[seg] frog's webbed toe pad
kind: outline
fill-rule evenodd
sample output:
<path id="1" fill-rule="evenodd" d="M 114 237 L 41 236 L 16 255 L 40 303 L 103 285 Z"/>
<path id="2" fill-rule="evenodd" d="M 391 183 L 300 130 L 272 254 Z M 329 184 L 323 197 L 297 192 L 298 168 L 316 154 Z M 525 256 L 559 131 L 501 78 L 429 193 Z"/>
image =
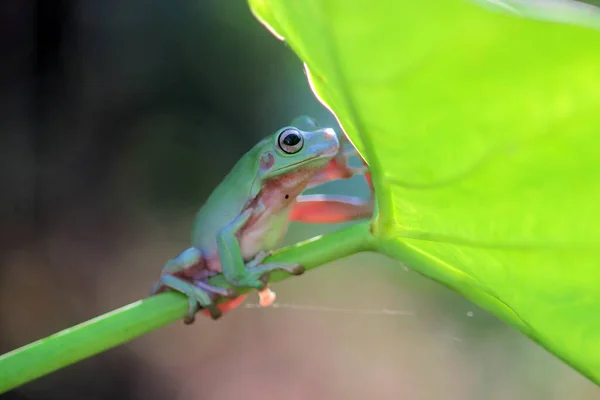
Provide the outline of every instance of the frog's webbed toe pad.
<path id="1" fill-rule="evenodd" d="M 190 298 L 190 307 L 184 318 L 184 324 L 189 325 L 193 324 L 195 320 L 195 315 L 200 309 L 200 307 L 194 298 Z M 204 308 L 213 320 L 218 320 L 222 315 L 222 311 L 215 305 L 214 304 L 204 307 Z M 192 305 L 192 301 L 196 303 L 196 305 Z"/>
<path id="2" fill-rule="evenodd" d="M 290 273 L 292 275 L 301 275 L 305 272 L 305 268 L 303 265 L 299 264 L 280 264 L 280 265 L 279 269 L 286 272 Z"/>
<path id="3" fill-rule="evenodd" d="M 265 259 L 273 254 L 272 250 L 268 251 L 261 251 L 250 261 L 245 264 L 246 268 L 254 268 L 260 265 Z"/>
<path id="4" fill-rule="evenodd" d="M 193 324 L 195 320 L 195 316 L 202 307 L 210 316 L 214 320 L 219 319 L 222 315 L 222 311 L 218 308 L 216 304 L 212 303 L 202 306 L 200 302 L 196 297 L 192 295 L 188 295 L 189 305 L 188 311 L 184 318 L 184 322 L 187 326 Z"/>
<path id="5" fill-rule="evenodd" d="M 189 307 L 184 320 L 185 324 L 190 324 L 194 322 L 196 313 L 202 308 L 206 309 L 215 320 L 221 317 L 222 313 L 220 309 L 215 305 L 214 300 L 222 289 L 218 289 L 213 287 L 207 283 L 201 282 L 190 282 L 181 278 L 166 274 L 160 277 L 159 283 L 164 286 L 187 295 L 189 303 Z"/>
<path id="6" fill-rule="evenodd" d="M 292 275 L 300 275 L 304 273 L 305 269 L 301 264 L 277 263 L 267 263 L 269 264 L 264 264 L 254 267 L 246 269 L 247 273 L 250 277 L 254 277 L 265 284 L 261 287 L 256 286 L 252 286 L 259 290 L 264 290 L 269 280 L 269 276 L 271 272 L 277 271 L 281 271 L 286 272 Z"/>
<path id="7" fill-rule="evenodd" d="M 165 290 L 165 285 L 161 282 L 163 281 L 159 281 L 154 284 L 150 291 L 150 296 L 152 296 L 156 295 L 160 293 Z"/>
<path id="8" fill-rule="evenodd" d="M 211 285 L 204 280 L 194 280 L 193 282 L 195 286 L 212 295 L 212 297 L 232 297 L 236 296 L 236 292 L 232 289 L 222 288 Z"/>

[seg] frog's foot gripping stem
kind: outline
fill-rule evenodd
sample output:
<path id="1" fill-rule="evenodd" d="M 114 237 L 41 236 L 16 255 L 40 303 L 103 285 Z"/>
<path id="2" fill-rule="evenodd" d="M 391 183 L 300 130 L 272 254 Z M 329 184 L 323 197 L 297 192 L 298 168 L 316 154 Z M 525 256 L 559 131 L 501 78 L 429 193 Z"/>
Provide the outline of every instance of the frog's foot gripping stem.
<path id="1" fill-rule="evenodd" d="M 231 276 L 224 274 L 228 283 L 237 288 L 251 288 L 258 289 L 263 295 L 267 295 L 267 286 L 270 273 L 276 271 L 283 271 L 293 275 L 299 275 L 303 274 L 305 270 L 304 266 L 298 264 L 276 263 L 269 263 L 265 264 L 260 264 L 255 266 L 245 267 L 242 273 Z"/>
<path id="2" fill-rule="evenodd" d="M 187 325 L 193 323 L 196 314 L 201 307 L 207 310 L 212 318 L 216 320 L 223 314 L 213 301 L 221 297 L 229 297 L 235 295 L 234 291 L 215 287 L 210 285 L 202 280 L 195 280 L 192 282 L 173 275 L 199 264 L 202 260 L 202 253 L 198 250 L 194 248 L 189 248 L 177 257 L 167 262 L 162 269 L 160 278 L 151 291 L 151 295 L 159 293 L 166 287 L 180 292 L 186 295 L 189 301 L 189 308 L 184 321 Z"/>
<path id="3" fill-rule="evenodd" d="M 190 324 L 194 322 L 196 313 L 202 308 L 206 309 L 210 314 L 211 318 L 215 320 L 221 317 L 222 312 L 215 303 L 216 297 L 228 297 L 234 294 L 228 290 L 214 287 L 202 281 L 194 281 L 193 283 L 171 275 L 164 275 L 159 279 L 159 284 L 163 285 L 187 295 L 189 302 L 189 307 L 184 320 L 184 324 Z"/>
<path id="4" fill-rule="evenodd" d="M 264 288 L 258 291 L 259 303 L 261 307 L 268 307 L 274 304 L 276 297 L 276 293 L 269 288 L 267 283 Z M 254 259 L 247 263 L 246 264 L 246 268 L 253 268 L 259 265 L 263 262 L 265 258 L 273 254 L 273 251 L 261 251 L 256 255 Z"/>

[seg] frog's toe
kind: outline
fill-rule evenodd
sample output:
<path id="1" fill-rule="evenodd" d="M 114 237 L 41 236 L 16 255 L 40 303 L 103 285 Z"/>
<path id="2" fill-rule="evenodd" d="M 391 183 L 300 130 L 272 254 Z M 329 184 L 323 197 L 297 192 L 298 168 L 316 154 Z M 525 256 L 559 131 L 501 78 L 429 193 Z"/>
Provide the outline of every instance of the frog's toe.
<path id="1" fill-rule="evenodd" d="M 305 270 L 304 266 L 299 264 L 277 263 L 268 263 L 270 264 L 265 264 L 252 268 L 248 269 L 249 273 L 249 277 L 254 277 L 254 280 L 258 280 L 257 285 L 247 286 L 260 290 L 264 290 L 268 284 L 269 278 L 271 273 L 275 271 L 283 271 L 293 275 L 301 275 Z M 262 285 L 258 285 L 258 282 L 262 283 Z"/>
<path id="2" fill-rule="evenodd" d="M 161 281 L 159 281 L 155 283 L 155 285 L 151 288 L 150 292 L 150 296 L 153 296 L 161 292 L 164 288 L 164 286 Z"/>
<path id="3" fill-rule="evenodd" d="M 299 264 L 277 263 L 278 264 L 274 264 L 274 269 L 286 272 L 292 275 L 300 275 L 304 273 L 305 272 L 305 268 L 303 265 Z"/>
<path id="4" fill-rule="evenodd" d="M 211 285 L 204 280 L 193 280 L 194 285 L 206 292 L 222 297 L 231 297 L 236 296 L 236 292 L 232 289 L 218 287 Z"/>
<path id="5" fill-rule="evenodd" d="M 184 318 L 184 322 L 187 326 L 188 325 L 192 324 L 195 320 L 195 316 L 197 312 L 198 312 L 200 308 L 198 303 L 196 299 L 192 296 L 188 296 L 189 304 L 190 304 L 188 310 L 185 317 Z"/>
<path id="6" fill-rule="evenodd" d="M 293 275 L 300 275 L 306 270 L 303 266 L 299 264 L 275 263 L 268 263 L 255 266 L 247 267 L 242 276 L 233 277 L 233 278 L 226 276 L 227 281 L 233 286 L 237 288 L 248 288 L 255 289 L 262 291 L 266 288 L 269 281 L 270 274 L 275 271 L 283 271 Z"/>
<path id="7" fill-rule="evenodd" d="M 305 272 L 305 268 L 303 265 L 299 264 L 285 264 L 281 269 L 293 275 L 301 275 Z"/>
<path id="8" fill-rule="evenodd" d="M 205 288 L 197 286 L 193 283 L 171 275 L 163 275 L 160 279 L 160 283 L 165 286 L 175 290 L 181 292 L 187 296 L 189 303 L 189 308 L 184 321 L 187 325 L 193 323 L 196 314 L 201 307 L 207 309 L 213 319 L 218 319 L 222 313 L 214 303 L 210 291 L 206 291 Z"/>
<path id="9" fill-rule="evenodd" d="M 269 280 L 269 273 L 262 273 L 262 274 L 258 276 L 252 277 L 246 281 L 244 286 L 247 287 L 256 289 L 260 291 L 265 289 L 267 287 Z"/>
<path id="10" fill-rule="evenodd" d="M 266 258 L 273 254 L 272 250 L 268 251 L 260 251 L 252 260 L 247 263 L 246 264 L 246 268 L 253 268 L 261 264 L 264 260 Z"/>
<path id="11" fill-rule="evenodd" d="M 222 315 L 222 311 L 214 304 L 208 305 L 210 306 L 205 307 L 209 312 L 212 319 L 215 320 L 219 319 Z"/>
<path id="12" fill-rule="evenodd" d="M 185 317 L 184 318 L 184 322 L 187 326 L 193 324 L 195 320 L 195 316 L 201 308 L 201 305 L 196 297 L 192 296 L 188 296 L 190 306 L 189 307 Z M 203 308 L 207 311 L 212 319 L 215 320 L 219 319 L 222 315 L 222 311 L 213 303 L 204 306 Z"/>

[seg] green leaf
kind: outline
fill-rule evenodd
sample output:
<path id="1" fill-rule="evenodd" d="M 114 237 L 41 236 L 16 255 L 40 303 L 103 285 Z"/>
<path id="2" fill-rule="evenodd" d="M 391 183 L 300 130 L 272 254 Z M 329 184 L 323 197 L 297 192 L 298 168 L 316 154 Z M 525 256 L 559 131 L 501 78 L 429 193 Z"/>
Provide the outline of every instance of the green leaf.
<path id="1" fill-rule="evenodd" d="M 600 229 L 600 33 L 589 26 L 600 26 L 590 10 L 571 8 L 569 14 L 537 13 L 538 19 L 520 17 L 498 8 L 483 7 L 473 1 L 432 0 L 425 3 L 405 0 L 305 0 L 301 1 L 249 0 L 254 13 L 304 60 L 314 92 L 337 116 L 343 128 L 368 161 L 373 175 L 380 213 L 373 227 L 377 249 L 409 264 L 414 269 L 453 288 L 503 319 L 598 383 L 600 379 Z M 588 27 L 548 21 L 555 17 L 580 21 Z"/>

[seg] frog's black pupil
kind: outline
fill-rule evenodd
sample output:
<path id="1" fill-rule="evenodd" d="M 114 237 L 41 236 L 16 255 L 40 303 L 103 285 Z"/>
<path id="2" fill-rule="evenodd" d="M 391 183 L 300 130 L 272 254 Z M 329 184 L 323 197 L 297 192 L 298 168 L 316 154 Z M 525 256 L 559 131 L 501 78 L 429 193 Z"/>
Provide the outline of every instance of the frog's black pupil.
<path id="1" fill-rule="evenodd" d="M 287 145 L 288 146 L 293 146 L 297 144 L 301 141 L 301 139 L 299 135 L 294 133 L 289 133 L 291 134 L 286 135 L 283 140 L 283 144 Z"/>
<path id="2" fill-rule="evenodd" d="M 285 196 L 285 199 L 288 199 L 289 197 L 289 196 L 287 193 Z"/>

